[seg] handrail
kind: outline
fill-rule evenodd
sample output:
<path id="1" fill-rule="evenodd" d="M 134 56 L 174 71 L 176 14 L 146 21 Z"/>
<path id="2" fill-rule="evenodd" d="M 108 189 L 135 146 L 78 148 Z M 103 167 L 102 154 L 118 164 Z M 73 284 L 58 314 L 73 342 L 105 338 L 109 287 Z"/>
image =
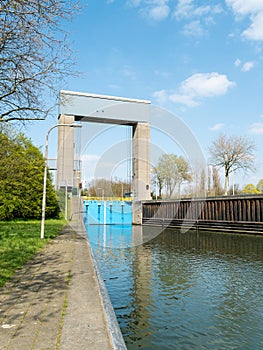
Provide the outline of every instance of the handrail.
<path id="1" fill-rule="evenodd" d="M 82 199 L 85 200 L 91 200 L 108 201 L 131 201 L 134 199 L 130 197 L 95 197 L 83 196 Z"/>

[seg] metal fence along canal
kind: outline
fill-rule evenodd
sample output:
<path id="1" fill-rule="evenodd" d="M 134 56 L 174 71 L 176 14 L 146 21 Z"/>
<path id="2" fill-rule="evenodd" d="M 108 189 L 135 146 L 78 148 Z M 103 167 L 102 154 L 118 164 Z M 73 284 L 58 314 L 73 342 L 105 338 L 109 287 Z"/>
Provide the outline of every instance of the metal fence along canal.
<path id="1" fill-rule="evenodd" d="M 143 203 L 143 224 L 150 224 L 170 226 L 193 226 L 209 230 L 214 229 L 219 230 L 225 230 L 245 232 L 259 232 L 263 233 L 263 195 L 241 195 L 239 196 L 209 197 L 201 199 L 197 198 L 165 201 L 147 201 Z"/>

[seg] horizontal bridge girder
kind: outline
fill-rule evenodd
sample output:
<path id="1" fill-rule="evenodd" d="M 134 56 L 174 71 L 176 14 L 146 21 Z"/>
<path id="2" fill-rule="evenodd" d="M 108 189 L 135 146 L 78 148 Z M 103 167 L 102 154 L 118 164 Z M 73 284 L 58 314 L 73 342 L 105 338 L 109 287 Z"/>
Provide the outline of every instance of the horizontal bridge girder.
<path id="1" fill-rule="evenodd" d="M 148 123 L 150 119 L 150 101 L 125 98 L 113 96 L 99 95 L 61 90 L 60 93 L 60 115 L 73 115 L 76 120 L 91 122 L 97 122 L 127 125 L 133 125 L 139 122 L 144 122 Z"/>

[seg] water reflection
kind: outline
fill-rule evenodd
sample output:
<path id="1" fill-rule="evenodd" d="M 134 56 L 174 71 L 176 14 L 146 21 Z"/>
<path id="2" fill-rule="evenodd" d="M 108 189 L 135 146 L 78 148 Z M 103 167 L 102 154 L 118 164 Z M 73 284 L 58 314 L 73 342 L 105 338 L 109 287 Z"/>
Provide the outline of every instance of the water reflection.
<path id="1" fill-rule="evenodd" d="M 108 235 L 112 238 L 103 237 L 107 244 L 102 244 L 102 233 L 92 234 L 92 244 L 121 327 L 128 349 L 183 349 L 225 349 L 258 350 L 263 348 L 263 300 L 262 293 L 263 271 L 263 237 L 192 231 L 185 233 L 168 229 L 150 241 L 149 236 L 155 229 L 150 227 L 140 227 L 141 231 L 137 236 L 146 243 L 124 249 L 117 249 L 109 244 L 114 240 L 114 230 Z M 130 227 L 130 238 L 126 231 L 124 242 L 137 242 Z"/>
<path id="2" fill-rule="evenodd" d="M 122 249 L 136 246 L 141 245 L 159 235 L 160 233 L 160 228 L 143 228 L 143 226 L 137 225 L 116 225 L 118 224 L 110 225 L 91 225 L 85 224 L 91 244 L 99 245 L 105 248 L 118 248 Z"/>

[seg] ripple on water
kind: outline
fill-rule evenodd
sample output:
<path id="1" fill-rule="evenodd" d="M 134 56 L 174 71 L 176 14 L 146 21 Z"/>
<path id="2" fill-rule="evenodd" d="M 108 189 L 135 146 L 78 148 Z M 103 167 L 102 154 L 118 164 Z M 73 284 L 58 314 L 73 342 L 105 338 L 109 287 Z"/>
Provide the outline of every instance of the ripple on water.
<path id="1" fill-rule="evenodd" d="M 168 349 L 185 350 L 191 349 L 228 350 L 263 350 L 263 298 L 262 293 L 263 271 L 263 237 L 231 235 L 212 233 L 193 232 L 182 234 L 174 230 L 167 230 L 158 237 L 144 245 L 128 249 L 100 249 L 93 248 L 96 256 L 126 342 L 129 350 L 141 349 L 148 350 L 164 350 Z"/>

